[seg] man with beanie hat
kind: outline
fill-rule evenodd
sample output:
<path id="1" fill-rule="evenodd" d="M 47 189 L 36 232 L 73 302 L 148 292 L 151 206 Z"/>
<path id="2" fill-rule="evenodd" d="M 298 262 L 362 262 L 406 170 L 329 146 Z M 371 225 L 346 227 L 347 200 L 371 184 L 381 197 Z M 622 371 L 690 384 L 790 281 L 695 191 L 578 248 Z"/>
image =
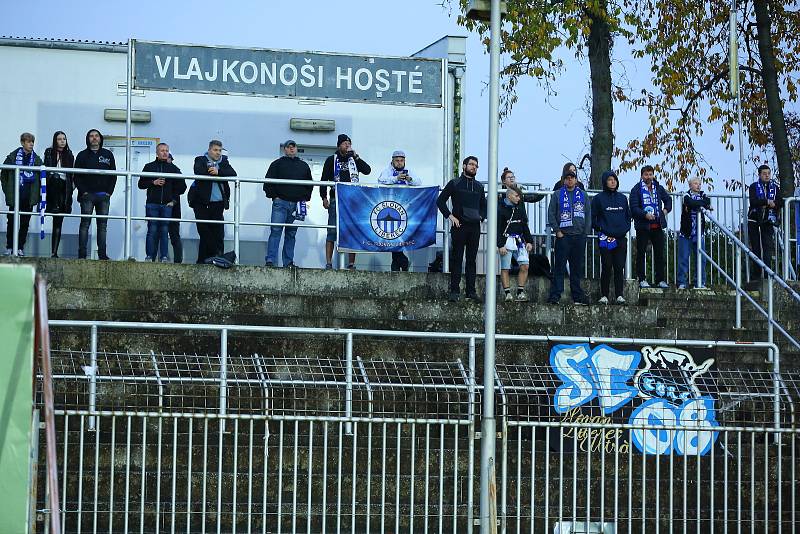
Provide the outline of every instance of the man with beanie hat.
<path id="1" fill-rule="evenodd" d="M 117 175 L 81 174 L 74 174 L 74 181 L 77 191 L 82 215 L 91 215 L 93 211 L 100 216 L 109 215 L 110 197 L 113 193 L 117 179 Z M 78 153 L 75 160 L 75 168 L 103 170 L 117 170 L 113 153 L 103 147 L 104 136 L 96 129 L 90 129 L 86 135 L 86 144 L 87 148 Z M 107 224 L 108 220 L 104 218 L 97 218 L 96 223 L 97 234 L 96 238 L 98 258 L 102 260 L 108 260 L 106 246 Z M 82 259 L 87 258 L 88 234 L 91 218 L 81 218 L 79 230 L 79 247 L 78 256 Z"/>
<path id="2" fill-rule="evenodd" d="M 601 179 L 603 186 L 602 192 L 593 197 L 591 204 L 592 226 L 598 234 L 598 242 L 601 261 L 601 276 L 600 280 L 601 292 L 600 304 L 609 304 L 610 284 L 613 271 L 616 300 L 616 304 L 626 304 L 623 294 L 624 284 L 624 273 L 627 249 L 627 234 L 630 230 L 631 215 L 627 198 L 618 191 L 619 183 L 617 175 L 614 171 L 610 170 L 604 172 Z"/>
<path id="3" fill-rule="evenodd" d="M 481 231 L 481 222 L 487 218 L 487 202 L 483 185 L 477 181 L 478 159 L 474 156 L 467 156 L 462 163 L 462 173 L 458 178 L 450 180 L 441 192 L 437 200 L 437 207 L 445 218 L 449 219 L 451 223 L 452 253 L 450 257 L 450 275 L 449 300 L 454 303 L 460 299 L 460 287 L 462 264 L 466 255 L 464 269 L 466 278 L 465 291 L 467 299 L 479 301 L 475 286 L 477 269 L 476 261 Z M 448 200 L 452 200 L 452 211 L 447 206 Z"/>
<path id="4" fill-rule="evenodd" d="M 395 150 L 392 155 L 392 159 L 390 163 L 381 173 L 378 179 L 379 183 L 385 185 L 405 185 L 416 186 L 421 185 L 421 181 L 405 166 L 406 161 L 405 152 L 401 150 Z M 391 271 L 409 271 L 409 258 L 401 251 L 391 252 L 392 256 Z"/>
<path id="5" fill-rule="evenodd" d="M 352 148 L 352 140 L 345 134 L 340 134 L 337 139 L 337 149 L 335 153 L 327 158 L 323 166 L 321 180 L 335 182 L 359 182 L 359 174 L 370 175 L 371 168 Z M 324 208 L 328 210 L 328 226 L 334 227 L 328 229 L 326 241 L 326 269 L 332 269 L 332 262 L 334 246 L 336 239 L 336 209 L 335 188 L 331 188 L 330 195 L 328 193 L 328 187 L 319 187 L 320 195 L 323 201 Z M 355 269 L 355 254 L 350 252 L 347 268 Z"/>

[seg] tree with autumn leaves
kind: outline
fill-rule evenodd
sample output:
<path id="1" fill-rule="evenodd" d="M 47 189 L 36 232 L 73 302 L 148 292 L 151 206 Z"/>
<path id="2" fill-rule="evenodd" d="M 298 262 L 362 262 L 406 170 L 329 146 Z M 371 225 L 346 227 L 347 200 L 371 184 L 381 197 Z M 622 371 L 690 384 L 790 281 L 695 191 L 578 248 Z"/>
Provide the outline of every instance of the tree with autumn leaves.
<path id="1" fill-rule="evenodd" d="M 728 57 L 730 0 L 708 0 L 704 2 L 689 0 L 510 0 L 503 26 L 501 49 L 509 60 L 503 70 L 504 104 L 501 111 L 507 115 L 520 97 L 515 90 L 521 77 L 533 76 L 551 93 L 559 74 L 567 67 L 555 54 L 562 47 L 589 61 L 592 96 L 591 133 L 592 188 L 599 188 L 601 173 L 610 167 L 614 156 L 623 170 L 637 167 L 654 160 L 668 185 L 694 176 L 707 177 L 712 166 L 697 149 L 694 139 L 718 127 L 720 140 L 728 151 L 734 149 L 736 109 L 728 77 Z M 794 190 L 793 147 L 800 146 L 800 139 L 792 139 L 797 116 L 786 112 L 786 104 L 796 102 L 800 59 L 800 16 L 796 1 L 740 0 L 737 11 L 740 40 L 739 57 L 744 130 L 751 149 L 774 152 L 784 193 Z M 635 57 L 650 64 L 653 84 L 643 88 L 623 87 L 612 80 L 611 63 L 613 48 L 616 39 L 624 39 L 631 46 Z M 646 133 L 621 147 L 614 145 L 613 124 L 614 102 L 634 110 L 646 110 L 649 116 Z M 488 47 L 488 26 L 460 17 L 459 21 L 469 29 L 480 33 Z"/>

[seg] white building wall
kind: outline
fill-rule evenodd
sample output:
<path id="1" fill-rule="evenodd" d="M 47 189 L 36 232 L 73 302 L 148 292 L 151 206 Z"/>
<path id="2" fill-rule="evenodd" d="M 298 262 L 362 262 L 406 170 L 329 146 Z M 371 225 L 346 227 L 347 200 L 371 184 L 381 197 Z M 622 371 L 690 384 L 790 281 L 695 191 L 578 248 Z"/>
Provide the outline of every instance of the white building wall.
<path id="1" fill-rule="evenodd" d="M 176 163 L 185 173 L 191 173 L 194 157 L 204 152 L 210 139 L 222 139 L 231 162 L 240 176 L 263 177 L 270 162 L 280 155 L 280 144 L 291 137 L 302 147 L 327 147 L 332 154 L 339 132 L 350 134 L 354 148 L 373 168 L 372 174 L 361 181 L 372 183 L 389 160 L 393 149 L 404 149 L 408 164 L 426 183 L 440 185 L 443 179 L 445 120 L 442 108 L 338 102 L 307 101 L 277 98 L 179 93 L 151 91 L 133 96 L 133 109 L 151 111 L 152 122 L 133 125 L 133 137 L 156 138 L 169 144 Z M 1 108 L 0 149 L 4 155 L 19 145 L 19 134 L 27 130 L 37 136 L 35 150 L 42 155 L 56 129 L 65 131 L 74 154 L 85 148 L 85 132 L 97 127 L 105 136 L 125 136 L 125 122 L 104 122 L 103 111 L 107 108 L 126 108 L 125 93 L 117 88 L 126 81 L 126 53 L 12 46 L 0 46 L 0 71 L 13 74 L 0 78 L 0 103 Z M 325 230 L 302 229 L 297 233 L 296 262 L 300 267 L 318 267 L 324 264 Z M 242 219 L 246 221 L 267 221 L 271 209 L 259 183 L 242 185 Z M 241 230 L 242 260 L 246 263 L 262 263 L 269 229 L 243 226 Z M 292 132 L 289 127 L 290 118 L 334 119 L 337 123 L 335 132 Z M 113 259 L 122 259 L 124 221 L 109 221 L 108 252 Z M 138 259 L 144 258 L 145 221 L 132 222 L 133 254 Z M 315 190 L 306 223 L 327 224 L 327 214 Z M 112 199 L 111 214 L 124 214 L 124 179 L 120 179 Z M 389 262 L 388 255 L 361 255 L 359 266 L 377 268 Z M 137 188 L 133 180 L 133 215 L 144 216 L 145 192 Z M 184 223 L 181 230 L 185 240 L 198 239 L 194 224 Z M 32 220 L 28 249 L 35 250 L 39 224 Z M 434 255 L 432 249 L 415 254 L 418 269 Z M 77 235 L 78 219 L 65 221 L 64 235 Z M 183 217 L 194 217 L 183 196 Z M 196 259 L 190 243 L 184 262 Z M 226 226 L 226 239 L 233 239 L 233 226 Z M 118 168 L 124 168 L 124 158 L 118 158 Z M 233 209 L 226 212 L 226 218 L 232 221 Z M 46 254 L 45 247 L 38 246 L 38 254 Z M 5 218 L 1 218 L 0 229 L 5 230 Z M 50 232 L 50 219 L 46 221 L 46 233 Z M 77 254 L 66 250 L 65 257 Z M 77 202 L 72 212 L 79 213 Z"/>

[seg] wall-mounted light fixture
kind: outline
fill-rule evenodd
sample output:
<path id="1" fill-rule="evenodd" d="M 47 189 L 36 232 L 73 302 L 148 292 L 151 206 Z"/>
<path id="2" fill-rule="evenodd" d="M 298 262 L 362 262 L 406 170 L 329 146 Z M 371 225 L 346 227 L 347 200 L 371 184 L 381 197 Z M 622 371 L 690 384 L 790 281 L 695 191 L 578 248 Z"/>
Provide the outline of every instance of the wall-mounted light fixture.
<path id="1" fill-rule="evenodd" d="M 104 111 L 104 117 L 105 121 L 114 122 L 126 122 L 126 109 L 106 108 Z M 151 111 L 133 110 L 131 112 L 131 122 L 136 123 L 151 123 Z"/>
<path id="2" fill-rule="evenodd" d="M 335 120 L 325 119 L 312 119 L 290 118 L 290 129 L 296 131 L 319 131 L 328 132 L 335 131 Z"/>

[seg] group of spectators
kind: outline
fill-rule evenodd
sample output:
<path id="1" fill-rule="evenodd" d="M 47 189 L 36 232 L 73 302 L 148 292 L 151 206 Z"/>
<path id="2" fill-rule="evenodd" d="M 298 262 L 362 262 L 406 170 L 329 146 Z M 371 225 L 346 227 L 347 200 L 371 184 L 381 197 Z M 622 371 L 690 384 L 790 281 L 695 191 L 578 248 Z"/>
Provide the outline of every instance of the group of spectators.
<path id="1" fill-rule="evenodd" d="M 667 289 L 665 251 L 667 216 L 673 209 L 672 197 L 655 178 L 653 166 L 642 166 L 639 180 L 627 197 L 619 192 L 618 174 L 610 170 L 602 174 L 602 191 L 591 198 L 578 178 L 575 164 L 567 163 L 553 189 L 548 208 L 548 225 L 555 234 L 554 258 L 549 303 L 559 303 L 568 271 L 572 301 L 581 306 L 589 303 L 581 284 L 584 269 L 586 236 L 596 231 L 601 262 L 601 304 L 610 304 L 610 285 L 613 276 L 616 304 L 624 304 L 623 285 L 628 231 L 632 220 L 636 231 L 636 272 L 640 288 L 652 287 L 646 276 L 645 260 L 648 247 L 653 246 L 655 286 Z M 224 211 L 230 208 L 231 189 L 227 179 L 237 175 L 218 140 L 211 140 L 205 153 L 194 159 L 193 174 L 210 178 L 194 181 L 188 189 L 166 143 L 157 144 L 155 160 L 146 164 L 141 171 L 158 177 L 140 176 L 137 187 L 146 191 L 147 232 L 146 261 L 169 261 L 169 244 L 176 264 L 184 261 L 180 234 L 181 196 L 186 193 L 189 207 L 194 211 L 199 239 L 197 263 L 205 263 L 224 254 Z M 113 153 L 103 146 L 103 134 L 92 128 L 85 136 L 86 147 L 74 157 L 64 132 L 57 131 L 42 158 L 33 150 L 35 139 L 31 133 L 22 133 L 19 146 L 5 158 L 5 165 L 42 166 L 65 169 L 46 173 L 46 209 L 53 219 L 51 255 L 58 258 L 63 216 L 71 213 L 75 190 L 82 215 L 79 232 L 78 258 L 87 258 L 89 229 L 93 212 L 96 216 L 96 239 L 98 258 L 109 259 L 106 251 L 107 217 L 117 175 L 73 172 L 66 169 L 117 170 Z M 479 300 L 475 287 L 481 224 L 488 216 L 484 186 L 477 180 L 478 158 L 470 155 L 462 161 L 462 174 L 445 185 L 437 200 L 438 209 L 451 224 L 450 301 L 459 301 L 462 269 L 466 275 L 465 298 Z M 300 182 L 296 183 L 265 183 L 263 189 L 272 202 L 265 266 L 277 266 L 280 241 L 283 236 L 282 266 L 293 267 L 296 227 L 293 223 L 305 218 L 314 187 L 301 182 L 313 180 L 309 165 L 298 157 L 297 143 L 290 139 L 283 143 L 284 154 L 269 165 L 265 178 Z M 506 168 L 500 178 L 506 193 L 500 194 L 497 216 L 501 280 L 505 301 L 528 299 L 525 289 L 533 244 L 524 203 L 539 202 L 545 194 L 523 192 L 512 171 Z M 759 179 L 749 187 L 748 226 L 751 248 L 767 264 L 771 264 L 775 230 L 782 201 L 779 187 L 771 180 L 771 169 L 764 164 L 758 169 Z M 709 198 L 702 192 L 700 179 L 693 178 L 683 199 L 678 244 L 678 289 L 689 286 L 689 263 L 703 234 L 702 209 L 711 209 Z M 349 135 L 339 134 L 335 153 L 325 159 L 321 181 L 354 182 L 373 171 L 354 149 Z M 406 168 L 406 154 L 398 149 L 378 179 L 380 184 L 421 185 L 419 177 Z M 20 211 L 32 212 L 42 199 L 38 172 L 20 171 L 18 198 Z M 318 191 L 329 218 L 325 252 L 326 269 L 331 269 L 336 236 L 336 201 L 334 188 L 321 186 Z M 8 208 L 14 209 L 14 172 L 5 168 L 0 179 Z M 19 214 L 18 255 L 23 256 L 31 214 Z M 392 271 L 408 271 L 410 262 L 403 252 L 392 252 Z M 8 214 L 6 255 L 13 254 L 14 215 Z M 510 274 L 512 261 L 519 265 L 516 289 L 512 292 Z M 702 275 L 695 287 L 705 286 L 704 260 L 700 259 Z M 355 269 L 355 254 L 350 253 L 346 267 Z M 756 276 L 764 275 L 756 265 L 753 271 Z"/>
<path id="2" fill-rule="evenodd" d="M 578 178 L 574 163 L 567 163 L 553 189 L 548 208 L 548 225 L 555 234 L 554 258 L 548 304 L 559 304 L 564 288 L 564 278 L 569 272 L 570 292 L 574 304 L 586 306 L 589 302 L 581 284 L 584 269 L 587 234 L 596 232 L 601 261 L 600 304 L 625 304 L 623 289 L 628 234 L 632 221 L 636 232 L 636 273 L 640 288 L 667 288 L 665 244 L 668 214 L 673 210 L 672 197 L 655 178 L 655 169 L 648 164 L 640 169 L 640 179 L 627 196 L 619 192 L 619 180 L 616 172 L 609 170 L 602 174 L 602 191 L 591 198 Z M 451 223 L 452 246 L 449 300 L 459 301 L 463 262 L 466 278 L 465 295 L 467 299 L 479 300 L 475 285 L 477 255 L 481 222 L 487 218 L 487 204 L 483 186 L 477 181 L 478 159 L 471 155 L 462 161 L 462 175 L 448 183 L 440 194 L 437 204 L 440 211 Z M 500 177 L 506 192 L 499 197 L 497 247 L 500 258 L 501 280 L 505 301 L 528 301 L 525 287 L 534 241 L 530 232 L 527 214 L 522 204 L 541 201 L 545 195 L 524 192 L 517 183 L 513 171 L 506 168 Z M 677 289 L 688 289 L 690 257 L 700 262 L 700 279 L 695 279 L 695 287 L 702 288 L 706 283 L 705 261 L 697 256 L 698 241 L 704 246 L 702 209 L 712 210 L 710 198 L 702 191 L 700 178 L 692 178 L 682 201 L 677 256 Z M 771 170 L 766 164 L 758 168 L 759 179 L 749 187 L 748 227 L 752 249 L 767 265 L 771 264 L 775 230 L 782 202 L 779 187 L 771 179 Z M 646 257 L 649 246 L 653 249 L 654 281 L 647 278 Z M 513 291 L 510 284 L 511 260 L 519 265 L 517 287 Z M 756 278 L 763 276 L 762 270 L 756 265 L 752 271 Z M 613 276 L 615 299 L 611 300 L 610 287 Z"/>

